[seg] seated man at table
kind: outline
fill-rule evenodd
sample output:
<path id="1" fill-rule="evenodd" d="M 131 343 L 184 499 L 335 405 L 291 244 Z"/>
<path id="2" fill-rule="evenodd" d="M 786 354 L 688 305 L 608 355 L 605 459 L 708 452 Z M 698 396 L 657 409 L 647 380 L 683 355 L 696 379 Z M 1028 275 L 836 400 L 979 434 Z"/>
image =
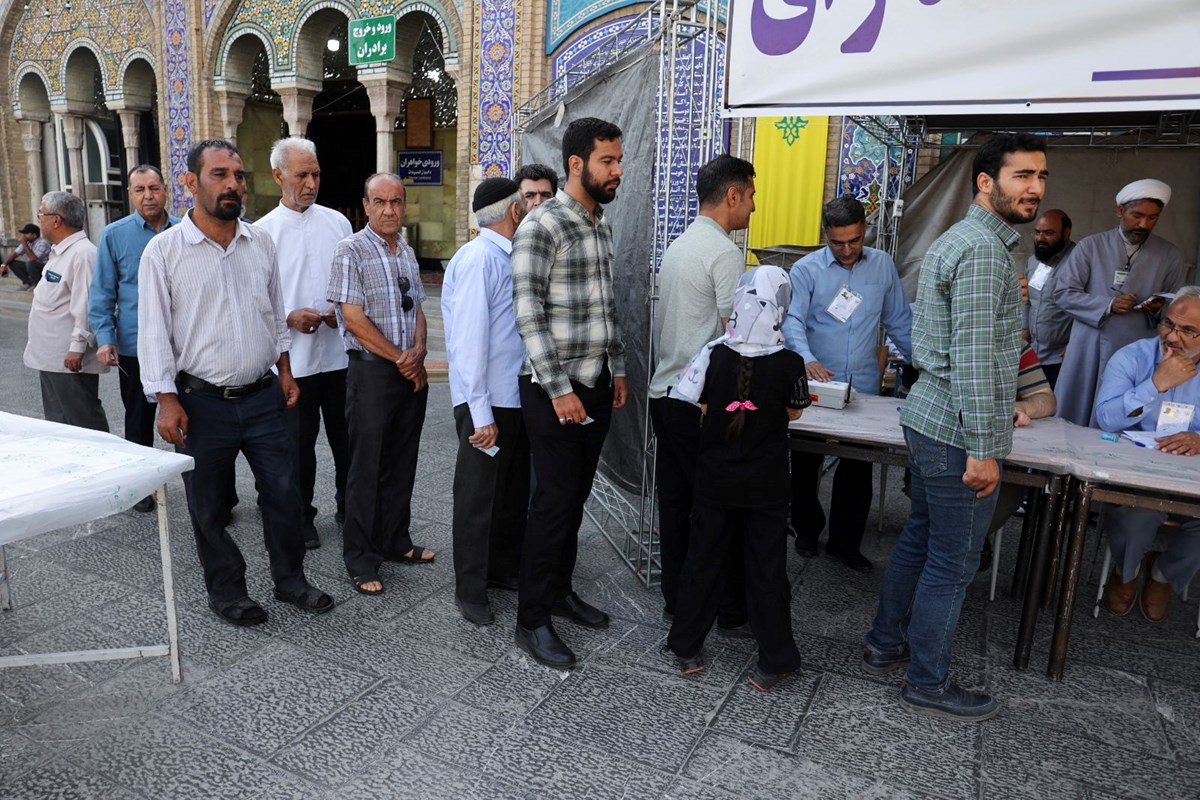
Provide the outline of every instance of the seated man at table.
<path id="1" fill-rule="evenodd" d="M 1200 377 L 1196 374 L 1200 357 L 1200 285 L 1180 288 L 1158 326 L 1158 336 L 1136 341 L 1119 349 L 1110 359 L 1102 375 L 1094 408 L 1098 426 L 1109 432 L 1145 431 L 1156 432 L 1157 449 L 1168 454 L 1192 456 L 1200 454 L 1200 419 L 1195 412 L 1200 400 Z M 1120 506 L 1109 507 L 1105 527 L 1115 566 L 1105 588 L 1105 602 L 1111 612 L 1122 617 L 1131 611 L 1137 592 L 1137 577 L 1145 575 L 1139 604 L 1142 615 L 1151 622 L 1160 622 L 1166 617 L 1173 591 L 1182 592 L 1200 569 L 1200 519 L 1188 519 L 1172 533 L 1165 552 L 1147 552 L 1168 514 L 1158 511 Z"/>

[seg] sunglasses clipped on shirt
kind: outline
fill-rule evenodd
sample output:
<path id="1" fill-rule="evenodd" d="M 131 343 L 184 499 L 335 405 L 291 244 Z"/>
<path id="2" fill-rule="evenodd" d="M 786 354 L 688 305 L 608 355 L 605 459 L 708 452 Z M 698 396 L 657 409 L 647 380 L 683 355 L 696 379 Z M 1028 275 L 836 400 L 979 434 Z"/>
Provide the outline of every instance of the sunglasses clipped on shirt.
<path id="1" fill-rule="evenodd" d="M 398 282 L 398 287 L 402 295 L 401 306 L 404 312 L 411 311 L 414 306 L 414 302 L 409 293 L 411 287 L 409 279 L 405 276 L 400 276 Z"/>

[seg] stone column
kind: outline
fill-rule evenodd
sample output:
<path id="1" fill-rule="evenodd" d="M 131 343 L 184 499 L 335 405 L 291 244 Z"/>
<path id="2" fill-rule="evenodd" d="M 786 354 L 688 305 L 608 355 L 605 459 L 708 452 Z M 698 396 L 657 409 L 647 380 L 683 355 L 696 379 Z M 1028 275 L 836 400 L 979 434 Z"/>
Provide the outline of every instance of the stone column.
<path id="1" fill-rule="evenodd" d="M 86 185 L 86 176 L 83 163 L 83 151 L 85 131 L 85 121 L 83 117 L 76 114 L 67 113 L 60 115 L 65 144 L 68 152 L 68 180 L 72 188 L 72 192 L 86 201 L 85 189 Z"/>
<path id="2" fill-rule="evenodd" d="M 138 166 L 142 163 L 140 152 L 140 130 L 141 110 L 118 110 L 121 127 L 126 164 L 130 170 Z"/>
<path id="3" fill-rule="evenodd" d="M 221 113 L 222 137 L 236 145 L 237 129 L 241 122 L 244 114 L 245 104 L 251 93 L 249 85 L 228 81 L 221 85 L 216 86 L 214 90 L 217 103 Z"/>
<path id="4" fill-rule="evenodd" d="M 25 153 L 31 198 L 31 221 L 35 217 L 42 197 L 45 193 L 44 179 L 43 148 L 43 121 L 27 115 L 20 120 L 22 142 Z"/>
<path id="5" fill-rule="evenodd" d="M 376 172 L 395 172 L 395 123 L 400 111 L 400 107 L 405 91 L 411 83 L 391 76 L 378 76 L 360 77 L 360 82 L 364 84 L 370 101 L 371 112 L 376 121 L 377 155 Z"/>
<path id="6" fill-rule="evenodd" d="M 288 136 L 302 137 L 306 136 L 307 128 L 312 119 L 313 113 L 313 98 L 320 93 L 320 89 L 305 85 L 299 82 L 289 82 L 278 84 L 272 84 L 272 88 L 281 96 L 284 120 L 288 126 Z"/>

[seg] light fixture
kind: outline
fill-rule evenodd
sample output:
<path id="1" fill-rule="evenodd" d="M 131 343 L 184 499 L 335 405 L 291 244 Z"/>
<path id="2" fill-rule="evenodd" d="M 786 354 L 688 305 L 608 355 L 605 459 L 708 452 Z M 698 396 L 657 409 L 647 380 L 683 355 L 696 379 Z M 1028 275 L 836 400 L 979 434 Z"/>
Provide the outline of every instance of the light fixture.
<path id="1" fill-rule="evenodd" d="M 327 47 L 328 51 L 333 52 L 338 52 L 340 48 L 340 40 L 336 38 L 330 38 L 327 42 Z"/>

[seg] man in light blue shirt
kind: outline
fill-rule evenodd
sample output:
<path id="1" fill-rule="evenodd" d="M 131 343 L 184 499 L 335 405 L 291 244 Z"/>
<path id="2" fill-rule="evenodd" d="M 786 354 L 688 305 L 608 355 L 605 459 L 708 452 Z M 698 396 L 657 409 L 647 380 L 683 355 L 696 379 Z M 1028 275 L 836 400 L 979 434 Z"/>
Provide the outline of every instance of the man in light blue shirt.
<path id="1" fill-rule="evenodd" d="M 118 367 L 121 396 L 125 410 L 124 435 L 126 440 L 148 447 L 153 445 L 154 423 L 154 405 L 148 402 L 142 388 L 137 351 L 138 325 L 138 278 L 140 261 L 144 250 L 154 236 L 180 221 L 166 212 L 166 189 L 161 172 L 155 166 L 144 164 L 134 168 L 129 174 L 127 187 L 131 210 L 129 215 L 105 227 L 101 235 L 90 289 L 89 320 L 99 346 L 97 357 L 101 364 Z M 154 510 L 153 497 L 146 497 L 134 506 L 137 511 L 147 512 Z"/>
<path id="2" fill-rule="evenodd" d="M 1094 408 L 1097 425 L 1110 433 L 1131 430 L 1158 432 L 1156 448 L 1170 454 L 1192 456 L 1200 454 L 1200 375 L 1196 372 L 1200 357 L 1200 285 L 1180 288 L 1158 326 L 1158 336 L 1136 341 L 1121 348 L 1109 360 L 1102 375 Z M 1118 506 L 1108 508 L 1105 527 L 1115 566 L 1105 585 L 1105 601 L 1111 612 L 1121 617 L 1132 611 L 1139 575 L 1145 575 L 1139 606 L 1144 618 L 1158 623 L 1166 617 L 1173 591 L 1183 592 L 1200 569 L 1200 519 L 1187 519 L 1171 534 L 1167 549 L 1161 553 L 1147 553 L 1168 514 L 1152 510 Z"/>
<path id="3" fill-rule="evenodd" d="M 457 605 L 464 618 L 480 627 L 495 622 L 487 594 L 488 586 L 516 590 L 520 551 L 524 534 L 529 493 L 530 451 L 520 405 L 518 379 L 525 353 L 513 310 L 512 239 L 526 211 L 518 183 L 506 178 L 488 178 L 477 187 L 472 202 L 480 234 L 457 252 L 446 269 L 441 300 L 452 400 L 459 444 L 454 482 L 453 547 Z"/>
<path id="4" fill-rule="evenodd" d="M 783 326 L 787 347 L 804 357 L 809 380 L 849 382 L 858 393 L 878 394 L 881 376 L 877 354 L 880 324 L 906 360 L 911 360 L 911 316 L 893 259 L 883 251 L 864 246 L 866 231 L 865 209 L 858 200 L 845 195 L 829 202 L 823 210 L 822 225 L 828 246 L 799 260 L 791 269 L 792 300 Z M 868 571 L 873 565 L 859 552 L 873 493 L 871 462 L 842 459 L 834 476 L 826 553 L 855 571 Z M 818 538 L 826 522 L 818 495 L 823 456 L 792 451 L 792 522 L 797 534 L 796 552 L 809 557 L 816 556 Z"/>

